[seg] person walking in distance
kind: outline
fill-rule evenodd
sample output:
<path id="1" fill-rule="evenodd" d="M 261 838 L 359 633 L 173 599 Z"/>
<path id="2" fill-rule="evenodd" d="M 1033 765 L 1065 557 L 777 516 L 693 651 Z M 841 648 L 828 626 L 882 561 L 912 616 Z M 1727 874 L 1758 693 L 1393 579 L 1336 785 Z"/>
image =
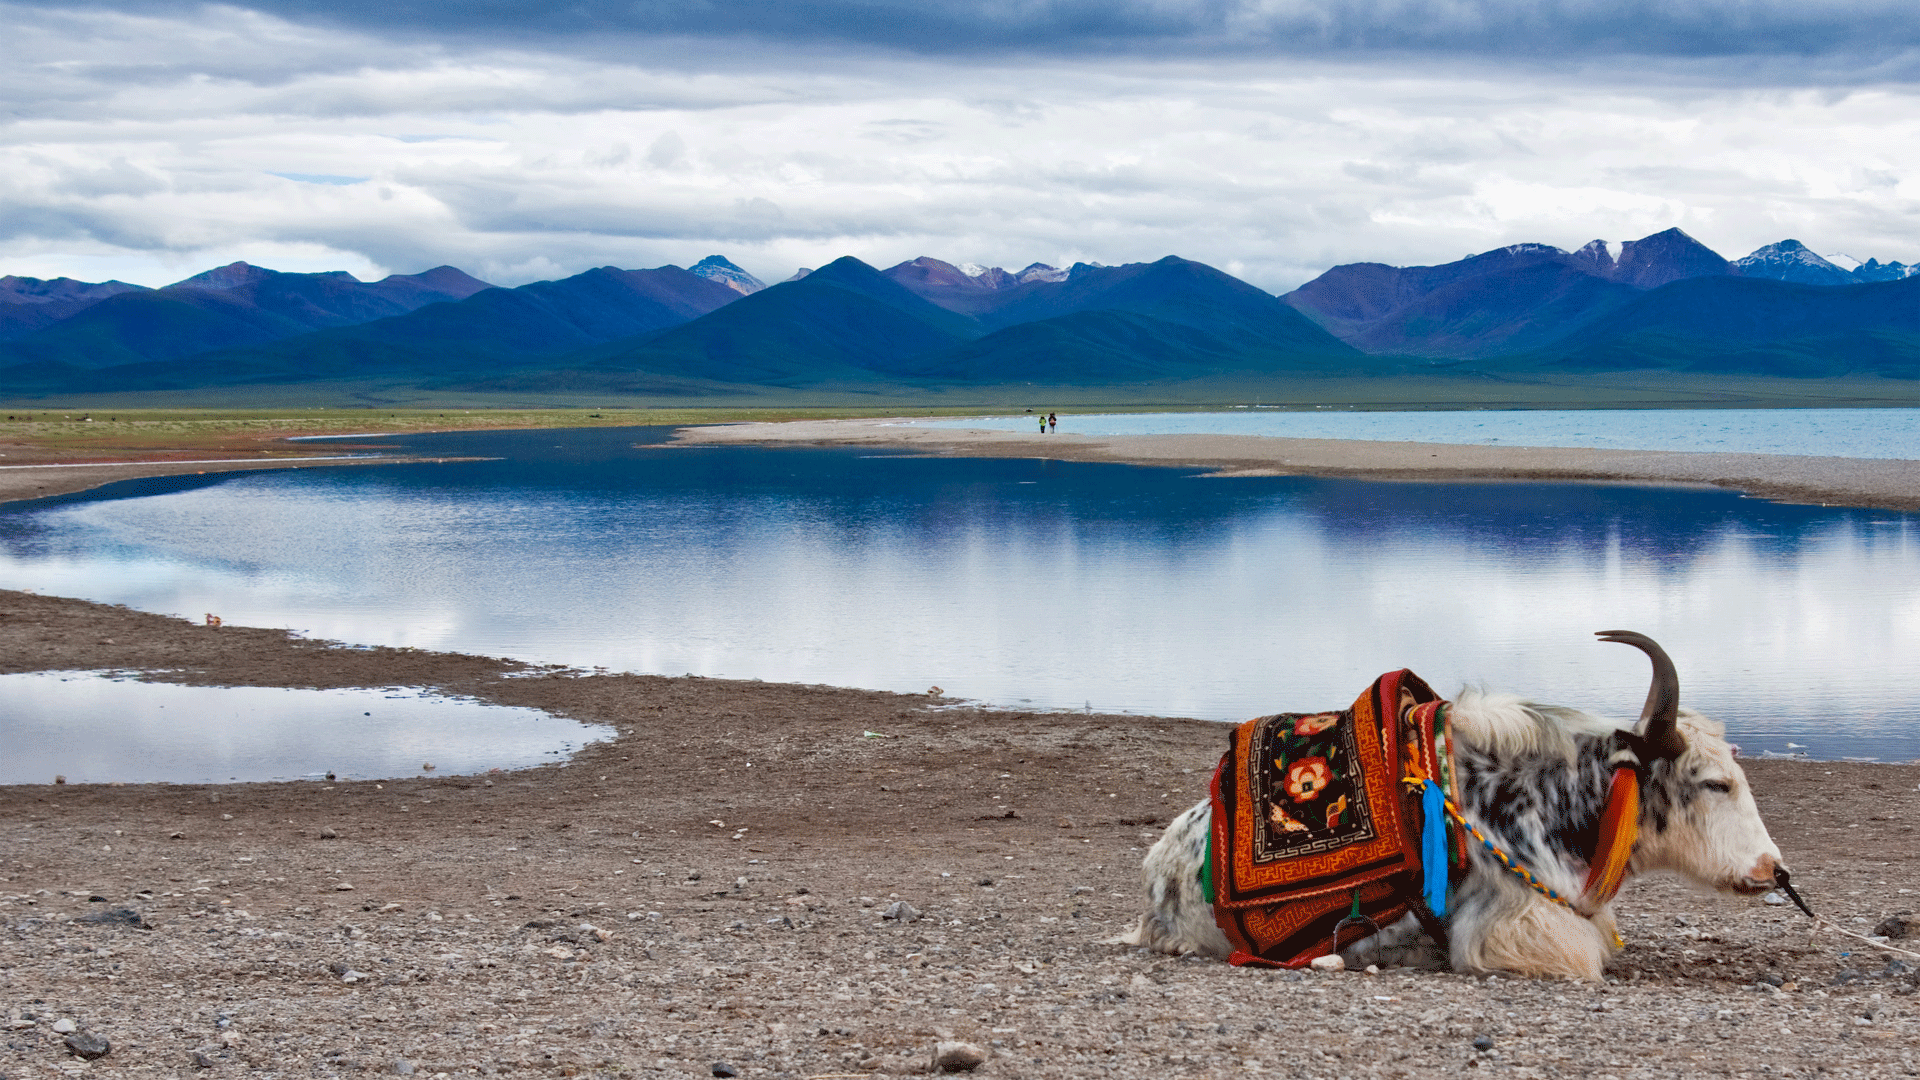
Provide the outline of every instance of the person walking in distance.
<path id="1" fill-rule="evenodd" d="M 1039 431 L 1042 435 L 1047 433 L 1047 421 L 1045 413 L 1038 416 L 1039 427 Z"/>
<path id="2" fill-rule="evenodd" d="M 1050 412 L 1047 416 L 1046 421 L 1047 427 L 1050 433 L 1053 432 L 1057 424 L 1057 416 Z"/>

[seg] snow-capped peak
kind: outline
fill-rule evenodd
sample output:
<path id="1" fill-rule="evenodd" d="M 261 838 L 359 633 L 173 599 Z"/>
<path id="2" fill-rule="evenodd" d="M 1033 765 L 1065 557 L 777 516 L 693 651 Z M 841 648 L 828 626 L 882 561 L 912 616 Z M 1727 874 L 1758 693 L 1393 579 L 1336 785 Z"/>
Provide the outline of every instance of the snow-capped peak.
<path id="1" fill-rule="evenodd" d="M 988 273 L 990 268 L 973 263 L 967 262 L 958 265 L 957 269 L 970 278 L 978 278 Z"/>
<path id="2" fill-rule="evenodd" d="M 690 268 L 690 272 L 728 287 L 745 296 L 766 288 L 766 284 L 722 256 L 712 255 L 701 260 Z"/>
<path id="3" fill-rule="evenodd" d="M 1866 262 L 1855 267 L 1851 272 L 1853 278 L 1861 282 L 1876 282 L 1900 280 L 1920 274 L 1920 264 L 1908 265 L 1895 262 L 1882 264 L 1875 258 L 1869 258 Z"/>
<path id="4" fill-rule="evenodd" d="M 1524 242 L 1509 245 L 1501 249 L 1504 253 L 1514 256 L 1534 254 L 1553 255 L 1563 255 L 1568 254 L 1564 250 L 1551 245 Z"/>
<path id="5" fill-rule="evenodd" d="M 1760 248 L 1743 258 L 1733 261 L 1730 265 L 1734 273 L 1744 276 L 1818 285 L 1850 284 L 1853 278 L 1848 271 L 1829 262 L 1797 240 L 1787 239 Z"/>
<path id="6" fill-rule="evenodd" d="M 1050 265 L 1034 262 L 1014 276 L 1022 283 L 1037 281 L 1053 283 L 1063 281 L 1068 278 L 1070 271 L 1057 268 Z"/>

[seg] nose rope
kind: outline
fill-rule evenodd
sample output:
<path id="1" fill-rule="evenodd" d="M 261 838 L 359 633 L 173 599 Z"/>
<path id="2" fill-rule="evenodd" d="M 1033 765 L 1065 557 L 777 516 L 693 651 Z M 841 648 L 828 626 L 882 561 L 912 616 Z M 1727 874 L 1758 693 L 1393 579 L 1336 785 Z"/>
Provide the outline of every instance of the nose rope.
<path id="1" fill-rule="evenodd" d="M 1841 927 L 1820 916 L 1813 916 L 1814 920 L 1810 942 L 1816 938 L 1819 931 L 1824 929 L 1865 942 L 1869 945 L 1884 952 L 1893 953 L 1920 960 L 1920 953 L 1915 952 L 1890 945 L 1882 941 L 1877 941 L 1870 937 Z"/>
<path id="2" fill-rule="evenodd" d="M 1784 868 L 1776 865 L 1774 876 L 1776 887 L 1785 893 L 1804 914 L 1811 918 L 1818 918 L 1802 899 L 1792 885 L 1790 873 Z"/>
<path id="3" fill-rule="evenodd" d="M 1920 960 L 1920 953 L 1900 948 L 1834 924 L 1830 920 L 1814 914 L 1792 886 L 1790 873 L 1786 869 L 1776 867 L 1775 884 L 1782 891 L 1813 921 L 1810 944 L 1823 929 L 1862 941 L 1873 947 L 1888 953 L 1896 954 Z"/>

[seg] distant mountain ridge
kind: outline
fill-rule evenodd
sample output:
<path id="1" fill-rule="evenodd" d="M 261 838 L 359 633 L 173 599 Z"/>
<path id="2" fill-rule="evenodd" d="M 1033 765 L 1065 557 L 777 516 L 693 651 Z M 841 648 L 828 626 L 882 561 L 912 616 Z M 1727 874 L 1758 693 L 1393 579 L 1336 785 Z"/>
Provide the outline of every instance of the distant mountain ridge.
<path id="1" fill-rule="evenodd" d="M 329 327 L 345 326 L 409 312 L 432 303 L 462 299 L 492 286 L 447 265 L 415 275 L 395 275 L 367 284 L 345 272 L 285 273 L 236 262 L 158 289 L 127 289 L 112 291 L 65 318 L 0 344 L 0 366 L 24 364 L 95 368 L 180 359 L 217 349 L 261 344 Z"/>
<path id="2" fill-rule="evenodd" d="M 849 256 L 770 286 L 723 256 L 639 271 L 603 266 L 562 279 L 499 289 L 449 266 L 365 283 L 345 272 L 286 274 L 237 261 L 153 290 L 118 282 L 0 278 L 0 395 L 376 380 L 452 388 L 735 394 L 768 387 L 860 390 L 1004 385 L 1099 386 L 1310 375 L 1385 376 L 1426 371 L 1508 373 L 1644 369 L 1812 377 L 1848 374 L 1920 379 L 1920 283 L 1912 266 L 1823 256 L 1789 238 L 1730 262 L 1677 228 L 1627 242 L 1593 241 L 1572 252 L 1546 244 L 1513 244 L 1442 265 L 1399 267 L 1366 262 L 1337 266 L 1280 298 L 1207 265 L 1177 257 L 1120 265 L 1031 263 L 1019 271 L 919 257 L 880 270 Z"/>
<path id="3" fill-rule="evenodd" d="M 90 283 L 63 277 L 49 280 L 9 275 L 0 278 L 0 341 L 14 340 L 72 316 L 100 301 L 122 293 L 144 291 L 143 287 L 117 281 Z"/>
<path id="4" fill-rule="evenodd" d="M 445 377 L 450 374 L 487 375 L 560 356 L 604 342 L 679 325 L 741 298 L 733 288 L 675 266 L 646 270 L 599 267 L 559 281 L 541 281 L 511 289 L 488 287 L 456 302 L 431 303 L 399 315 L 358 324 L 330 328 L 250 347 L 210 350 L 180 362 L 127 368 L 120 374 L 146 388 L 312 381 L 325 378 Z"/>
<path id="5" fill-rule="evenodd" d="M 1541 244 L 1514 245 L 1438 266 L 1396 267 L 1367 263 L 1338 266 L 1281 298 L 1348 343 L 1370 354 L 1399 354 L 1439 361 L 1490 362 L 1503 370 L 1549 367 L 1680 369 L 1805 377 L 1853 372 L 1911 378 L 1920 363 L 1920 340 L 1912 340 L 1904 291 L 1879 288 L 1908 278 L 1910 268 L 1871 260 L 1848 271 L 1793 240 L 1779 241 L 1731 263 L 1677 228 L 1618 245 L 1596 240 L 1573 252 Z"/>

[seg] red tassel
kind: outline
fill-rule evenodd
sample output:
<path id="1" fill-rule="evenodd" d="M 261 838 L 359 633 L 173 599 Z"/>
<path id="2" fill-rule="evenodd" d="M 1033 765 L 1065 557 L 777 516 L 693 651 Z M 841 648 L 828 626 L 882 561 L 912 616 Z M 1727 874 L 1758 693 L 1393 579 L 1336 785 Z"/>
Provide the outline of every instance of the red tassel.
<path id="1" fill-rule="evenodd" d="M 1612 901 L 1624 883 L 1630 859 L 1637 840 L 1640 799 L 1637 773 L 1632 769 L 1623 767 L 1615 770 L 1608 801 L 1600 822 L 1598 842 L 1590 860 L 1590 870 L 1579 905 L 1580 910 L 1589 916 Z"/>

